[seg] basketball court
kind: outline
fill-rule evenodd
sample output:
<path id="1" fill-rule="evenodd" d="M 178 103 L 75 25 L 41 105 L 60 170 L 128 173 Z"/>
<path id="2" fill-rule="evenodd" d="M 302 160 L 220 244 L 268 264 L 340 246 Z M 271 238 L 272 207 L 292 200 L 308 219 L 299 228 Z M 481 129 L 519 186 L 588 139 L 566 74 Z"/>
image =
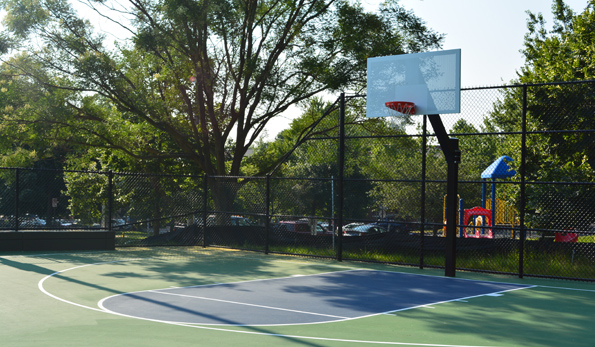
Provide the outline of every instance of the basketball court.
<path id="1" fill-rule="evenodd" d="M 509 277 L 459 272 L 457 278 L 444 277 L 441 270 L 418 269 L 385 265 L 341 262 L 226 250 L 181 247 L 177 248 L 131 249 L 107 252 L 24 254 L 0 254 L 0 266 L 2 305 L 0 338 L 6 346 L 55 345 L 126 346 L 234 346 L 290 346 L 398 345 L 415 346 L 556 346 L 564 345 L 589 346 L 592 342 L 591 322 L 595 319 L 595 288 L 589 283 L 518 279 Z"/>

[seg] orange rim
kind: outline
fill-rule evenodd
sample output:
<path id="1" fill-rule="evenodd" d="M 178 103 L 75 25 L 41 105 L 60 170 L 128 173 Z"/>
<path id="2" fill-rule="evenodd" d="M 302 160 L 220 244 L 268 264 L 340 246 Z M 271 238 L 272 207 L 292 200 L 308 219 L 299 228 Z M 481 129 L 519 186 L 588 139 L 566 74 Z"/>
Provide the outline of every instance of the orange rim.
<path id="1" fill-rule="evenodd" d="M 413 102 L 399 101 L 393 101 L 391 102 L 385 102 L 385 106 L 399 113 L 411 115 L 415 112 L 415 106 Z"/>

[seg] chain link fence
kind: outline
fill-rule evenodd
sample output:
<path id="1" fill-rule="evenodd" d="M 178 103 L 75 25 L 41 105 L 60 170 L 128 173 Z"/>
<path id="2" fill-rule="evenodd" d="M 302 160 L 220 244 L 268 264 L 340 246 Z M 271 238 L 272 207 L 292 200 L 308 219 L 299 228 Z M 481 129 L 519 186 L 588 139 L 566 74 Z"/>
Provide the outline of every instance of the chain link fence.
<path id="1" fill-rule="evenodd" d="M 445 267 L 446 162 L 431 128 L 424 116 L 398 119 L 363 119 L 365 98 L 348 96 L 343 120 L 336 104 L 321 112 L 319 120 L 279 166 L 266 177 L 226 177 L 41 170 L 6 168 L 0 170 L 0 229 L 5 232 L 35 230 L 110 230 L 115 231 L 117 247 L 175 245 L 215 246 L 257 251 L 410 265 L 420 267 Z M 459 165 L 456 269 L 524 276 L 595 280 L 595 84 L 591 82 L 566 83 L 462 89 L 461 113 L 441 116 L 451 137 L 457 137 L 463 157 Z M 493 167 L 498 161 L 505 170 L 496 175 Z"/>

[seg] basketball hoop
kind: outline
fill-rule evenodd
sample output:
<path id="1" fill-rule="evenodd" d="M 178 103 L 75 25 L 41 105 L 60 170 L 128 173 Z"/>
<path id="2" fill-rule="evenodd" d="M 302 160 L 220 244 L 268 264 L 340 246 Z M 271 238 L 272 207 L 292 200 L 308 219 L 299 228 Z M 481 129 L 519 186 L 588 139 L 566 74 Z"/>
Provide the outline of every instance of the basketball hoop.
<path id="1" fill-rule="evenodd" d="M 413 102 L 397 101 L 393 101 L 389 102 L 385 102 L 385 106 L 389 109 L 388 113 L 392 116 L 404 116 L 411 115 L 415 113 L 415 105 Z"/>

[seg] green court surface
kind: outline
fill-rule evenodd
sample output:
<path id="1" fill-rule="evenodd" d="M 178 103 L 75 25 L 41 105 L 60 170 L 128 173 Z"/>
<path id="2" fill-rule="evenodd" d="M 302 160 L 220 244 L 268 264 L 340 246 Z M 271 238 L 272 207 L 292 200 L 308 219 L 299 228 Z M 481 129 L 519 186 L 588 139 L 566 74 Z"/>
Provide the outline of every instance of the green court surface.
<path id="1" fill-rule="evenodd" d="M 447 288 L 442 270 L 426 269 L 294 257 L 226 250 L 194 248 L 158 248 L 154 249 L 128 249 L 105 252 L 51 253 L 0 253 L 0 346 L 317 346 L 593 346 L 595 317 L 595 284 L 591 283 L 525 278 L 458 272 L 454 283 L 461 288 L 459 293 Z M 323 304 L 329 309 L 346 309 L 347 303 L 342 297 L 354 299 L 362 296 L 373 305 L 374 297 L 379 297 L 385 310 L 338 319 L 322 310 L 314 315 L 333 317 L 334 321 L 299 324 L 233 324 L 233 320 L 220 318 L 231 314 L 229 308 L 238 306 L 291 315 L 311 312 Z M 320 288 L 303 285 L 305 279 L 315 278 L 333 282 L 336 277 L 326 277 L 353 273 L 364 274 L 396 275 L 405 288 L 370 288 L 367 293 L 357 293 L 360 284 L 335 284 L 331 293 L 323 293 Z M 135 299 L 166 310 L 169 319 L 144 319 L 103 307 L 104 299 L 115 297 Z M 222 299 L 168 293 L 155 300 L 140 296 L 181 289 L 186 290 L 197 288 L 221 288 L 233 293 Z M 301 279 L 280 298 L 270 298 L 270 304 L 249 304 L 245 300 L 255 294 L 266 297 L 273 284 L 281 280 L 290 282 L 294 278 Z M 207 315 L 196 304 L 196 300 L 209 300 L 209 319 L 220 319 L 220 324 L 200 324 L 174 319 L 177 311 L 187 315 Z M 290 303 L 308 293 L 313 308 L 302 304 L 302 311 L 278 306 L 275 299 Z M 492 292 L 490 288 L 478 295 L 468 295 L 465 291 L 467 286 L 492 288 L 494 284 L 500 286 L 521 285 L 509 290 Z M 444 295 L 454 299 L 409 304 L 417 294 L 423 298 Z M 404 307 L 391 313 L 392 302 Z M 167 301 L 175 296 L 177 301 Z"/>

